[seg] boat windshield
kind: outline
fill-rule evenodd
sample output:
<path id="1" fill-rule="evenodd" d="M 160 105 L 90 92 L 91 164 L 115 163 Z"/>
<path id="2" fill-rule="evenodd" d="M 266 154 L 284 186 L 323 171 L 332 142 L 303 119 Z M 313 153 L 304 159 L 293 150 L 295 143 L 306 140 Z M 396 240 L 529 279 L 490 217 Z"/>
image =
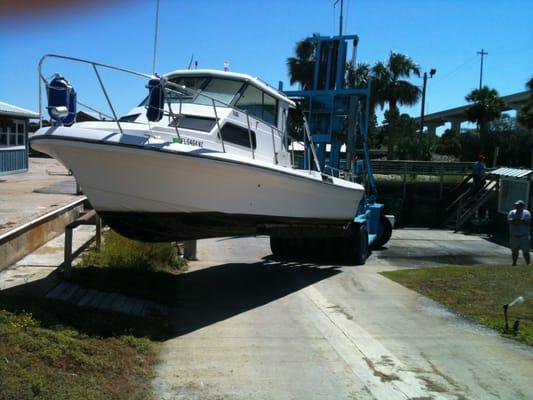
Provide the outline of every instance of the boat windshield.
<path id="1" fill-rule="evenodd" d="M 212 98 L 226 104 L 231 104 L 233 100 L 244 84 L 244 82 L 236 80 L 228 79 L 214 78 L 203 76 L 179 76 L 170 79 L 170 82 L 185 86 L 189 89 L 200 92 L 200 94 L 187 96 L 170 91 L 166 92 L 165 102 L 176 103 L 191 103 L 205 105 L 212 105 Z M 149 97 L 147 97 L 141 102 L 140 106 L 148 106 Z"/>
<path id="2" fill-rule="evenodd" d="M 171 78 L 170 81 L 176 84 L 183 85 L 190 89 L 201 92 L 201 94 L 185 98 L 176 93 L 168 93 L 166 100 L 172 103 L 180 102 L 191 102 L 196 104 L 211 105 L 212 98 L 226 104 L 230 104 L 233 100 L 245 82 L 236 80 L 205 77 L 200 76 L 194 77 L 182 77 Z M 202 96 L 203 93 L 207 96 Z"/>

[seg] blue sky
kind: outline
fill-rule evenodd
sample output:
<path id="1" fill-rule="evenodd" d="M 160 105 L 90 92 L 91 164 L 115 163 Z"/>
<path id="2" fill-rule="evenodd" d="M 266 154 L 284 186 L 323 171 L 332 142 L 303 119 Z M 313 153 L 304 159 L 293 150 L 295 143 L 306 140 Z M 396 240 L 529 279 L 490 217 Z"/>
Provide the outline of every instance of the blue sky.
<path id="1" fill-rule="evenodd" d="M 386 58 L 391 50 L 409 55 L 424 70 L 437 68 L 437 75 L 428 82 L 427 113 L 465 104 L 464 95 L 479 84 L 479 56 L 475 53 L 484 47 L 489 53 L 485 58 L 484 83 L 495 88 L 503 95 L 525 90 L 524 84 L 533 74 L 533 1 L 457 0 L 427 1 L 403 0 L 395 1 L 345 0 L 345 33 L 360 35 L 357 61 L 372 63 Z M 229 60 L 231 70 L 258 76 L 275 87 L 280 79 L 288 86 L 286 58 L 292 55 L 295 42 L 315 32 L 328 35 L 338 33 L 338 7 L 333 7 L 333 0 L 273 0 L 267 1 L 161 0 L 157 72 L 163 72 L 186 67 L 193 53 L 201 68 L 222 68 L 224 60 Z M 80 9 L 34 15 L 3 15 L 0 19 L 0 46 L 3 54 L 0 60 L 0 100 L 34 110 L 38 107 L 36 64 L 44 53 L 57 53 L 85 58 L 151 73 L 155 8 L 155 0 L 113 2 Z M 104 98 L 91 71 L 65 64 L 49 63 L 44 75 L 61 72 L 76 86 L 79 100 L 107 111 Z M 103 78 L 120 113 L 125 113 L 145 95 L 144 82 L 136 79 L 125 79 L 115 74 L 104 73 Z M 413 116 L 419 115 L 420 105 L 406 110 Z M 422 79 L 414 77 L 411 82 L 421 85 Z"/>

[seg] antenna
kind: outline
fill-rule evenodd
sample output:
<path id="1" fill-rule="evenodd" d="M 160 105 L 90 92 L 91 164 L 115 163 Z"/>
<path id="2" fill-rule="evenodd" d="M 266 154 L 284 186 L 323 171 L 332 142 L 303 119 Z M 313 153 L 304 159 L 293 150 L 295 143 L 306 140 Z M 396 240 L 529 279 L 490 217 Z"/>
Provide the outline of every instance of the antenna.
<path id="1" fill-rule="evenodd" d="M 156 69 L 156 65 L 157 45 L 158 34 L 159 16 L 159 5 L 160 1 L 156 0 L 156 12 L 155 29 L 154 38 L 153 59 L 153 66 L 152 71 L 153 69 L 153 73 L 155 76 Z"/>
<path id="2" fill-rule="evenodd" d="M 340 7 L 340 13 L 339 32 L 339 36 L 343 36 L 342 35 L 343 28 L 342 30 L 343 22 L 343 0 L 337 0 L 336 0 L 334 4 L 334 6 L 338 4 L 339 2 L 340 1 L 341 6 Z"/>
<path id="3" fill-rule="evenodd" d="M 192 53 L 191 56 L 187 69 L 190 70 L 194 59 L 194 53 Z"/>

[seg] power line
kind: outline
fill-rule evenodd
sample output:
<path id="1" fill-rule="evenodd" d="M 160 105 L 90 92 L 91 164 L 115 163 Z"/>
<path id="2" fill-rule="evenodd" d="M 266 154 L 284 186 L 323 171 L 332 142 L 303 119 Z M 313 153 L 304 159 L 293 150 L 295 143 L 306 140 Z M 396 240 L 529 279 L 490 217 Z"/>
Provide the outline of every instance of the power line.
<path id="1" fill-rule="evenodd" d="M 477 56 L 472 56 L 462 63 L 456 67 L 451 70 L 447 73 L 440 77 L 439 76 L 439 81 L 441 81 L 449 77 L 454 74 L 459 70 L 466 66 L 466 65 L 471 63 Z"/>

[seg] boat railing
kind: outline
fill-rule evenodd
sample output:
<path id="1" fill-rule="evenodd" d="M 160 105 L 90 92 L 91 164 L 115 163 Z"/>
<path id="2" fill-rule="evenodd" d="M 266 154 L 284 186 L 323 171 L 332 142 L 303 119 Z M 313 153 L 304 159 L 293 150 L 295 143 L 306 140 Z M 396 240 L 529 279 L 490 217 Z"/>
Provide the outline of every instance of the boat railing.
<path id="1" fill-rule="evenodd" d="M 323 169 L 323 173 L 328 173 L 325 171 L 330 171 L 328 175 L 334 176 L 351 182 L 357 182 L 360 176 L 360 175 L 352 173 L 352 172 L 336 168 L 333 167 L 329 165 L 325 165 Z"/>
<path id="2" fill-rule="evenodd" d="M 281 130 L 276 126 L 266 121 L 257 119 L 254 115 L 250 115 L 247 111 L 233 106 L 211 96 L 207 95 L 201 91 L 192 89 L 185 86 L 177 84 L 168 80 L 164 80 L 164 86 L 166 91 L 173 92 L 179 96 L 180 103 L 178 116 L 181 114 L 182 96 L 193 96 L 196 98 L 201 96 L 207 99 L 207 103 L 212 105 L 217 127 L 217 136 L 220 140 L 222 152 L 226 152 L 226 148 L 219 121 L 218 115 L 217 106 L 230 109 L 245 115 L 249 139 L 249 145 L 252 158 L 256 158 L 252 137 L 252 131 L 250 122 L 250 118 L 260 122 L 269 128 L 272 140 L 273 160 L 274 164 L 279 164 L 278 155 L 276 149 L 276 135 L 284 143 L 287 151 L 290 154 L 292 166 L 295 162 L 294 145 L 289 152 L 288 145 L 289 141 L 292 143 L 302 143 L 287 133 L 287 129 Z M 123 133 L 121 124 L 108 92 L 102 79 L 99 69 L 107 69 L 125 73 L 146 79 L 161 79 L 159 76 L 140 72 L 80 58 L 54 54 L 45 54 L 40 60 L 38 64 L 38 80 L 39 112 L 40 128 L 43 124 L 42 88 L 43 82 L 47 89 L 49 84 L 42 71 L 45 59 L 54 58 L 90 65 L 94 72 L 100 87 L 113 116 L 112 121 L 116 123 L 119 131 Z M 316 170 L 322 173 L 328 173 L 321 169 L 307 121 L 304 120 L 304 131 L 310 147 Z M 175 125 L 177 137 L 180 138 L 178 119 Z M 175 116 L 173 112 L 169 100 L 169 108 L 168 115 Z M 86 107 L 103 115 L 107 114 L 82 104 Z M 152 131 L 152 126 L 149 125 L 148 130 Z M 330 169 L 330 175 L 335 173 Z"/>
<path id="3" fill-rule="evenodd" d="M 42 72 L 42 68 L 45 60 L 49 58 L 55 58 L 90 65 L 95 73 L 98 82 L 113 116 L 113 120 L 117 125 L 120 132 L 123 133 L 123 131 L 118 117 L 102 79 L 98 67 L 126 73 L 147 79 L 153 79 L 152 75 L 139 72 L 123 68 L 97 62 L 74 57 L 66 56 L 55 54 L 46 54 L 39 60 L 38 67 L 38 84 L 39 106 L 39 112 L 40 128 L 43 124 L 42 101 L 42 84 L 44 83 L 45 87 L 48 88 L 49 84 L 48 80 L 44 76 Z"/>

